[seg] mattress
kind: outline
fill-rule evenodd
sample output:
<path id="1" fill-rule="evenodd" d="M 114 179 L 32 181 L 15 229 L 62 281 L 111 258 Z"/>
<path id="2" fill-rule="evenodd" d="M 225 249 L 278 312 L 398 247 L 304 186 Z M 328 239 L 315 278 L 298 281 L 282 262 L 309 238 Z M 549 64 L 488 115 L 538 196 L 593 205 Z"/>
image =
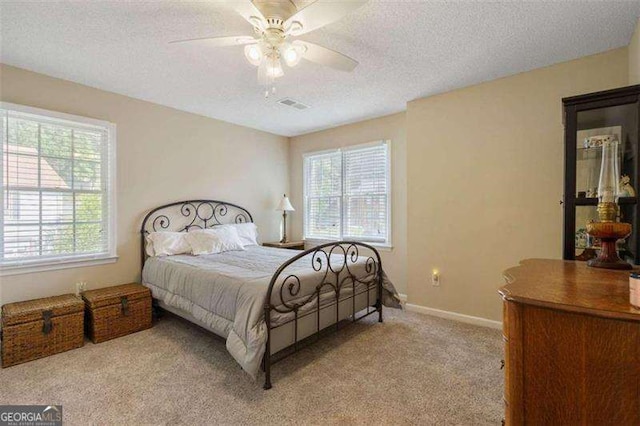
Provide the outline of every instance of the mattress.
<path id="1" fill-rule="evenodd" d="M 232 251 L 218 254 L 197 256 L 187 255 L 148 258 L 143 269 L 143 284 L 150 288 L 154 298 L 159 299 L 163 304 L 186 312 L 213 331 L 227 339 L 227 348 L 232 355 L 247 372 L 256 377 L 266 343 L 267 333 L 264 317 L 264 307 L 270 280 L 278 268 L 289 259 L 299 254 L 299 251 L 250 245 L 243 251 Z M 350 298 L 354 289 L 349 276 L 357 277 L 355 293 L 367 292 L 367 287 L 375 289 L 371 267 L 367 269 L 367 257 L 349 259 L 348 270 L 344 265 L 344 254 L 328 256 L 320 252 L 314 257 L 310 254 L 291 264 L 279 278 L 271 297 L 271 303 L 285 312 L 288 306 L 310 300 L 300 310 L 299 314 L 316 309 L 318 297 L 312 296 L 318 286 L 327 283 L 343 282 L 339 299 Z M 321 290 L 320 305 L 335 302 L 335 292 L 331 285 L 324 285 Z M 291 320 L 292 313 L 279 313 L 272 310 L 271 322 L 273 327 Z M 332 268 L 326 268 L 329 261 Z"/>

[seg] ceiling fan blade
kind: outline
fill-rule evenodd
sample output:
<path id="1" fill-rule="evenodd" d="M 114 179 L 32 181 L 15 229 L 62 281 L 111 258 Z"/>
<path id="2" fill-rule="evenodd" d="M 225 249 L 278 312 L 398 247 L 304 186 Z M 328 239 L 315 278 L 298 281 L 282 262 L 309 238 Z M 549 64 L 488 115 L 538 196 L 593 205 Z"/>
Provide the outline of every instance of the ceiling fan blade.
<path id="1" fill-rule="evenodd" d="M 287 29 L 295 22 L 302 24 L 302 28 L 292 34 L 299 35 L 309 32 L 338 20 L 352 11 L 358 8 L 367 2 L 367 0 L 343 0 L 339 1 L 331 0 L 318 0 L 302 9 L 286 20 L 284 25 Z"/>
<path id="2" fill-rule="evenodd" d="M 313 43 L 297 40 L 294 42 L 303 44 L 306 48 L 303 58 L 310 61 L 329 67 L 342 71 L 351 72 L 360 64 L 355 60 L 345 55 L 322 46 Z"/>
<path id="3" fill-rule="evenodd" d="M 170 44 L 181 43 L 199 43 L 203 45 L 215 47 L 224 47 L 231 46 L 244 45 L 258 42 L 259 41 L 251 36 L 224 36 L 222 37 L 212 37 L 200 38 L 181 40 L 177 40 L 169 42 Z"/>
<path id="4" fill-rule="evenodd" d="M 266 22 L 266 20 L 262 13 L 254 4 L 251 0 L 227 0 L 227 2 L 233 10 L 234 10 L 239 14 L 253 26 L 255 27 L 259 27 L 256 22 L 255 18 L 258 18 L 258 22 L 262 23 Z"/>

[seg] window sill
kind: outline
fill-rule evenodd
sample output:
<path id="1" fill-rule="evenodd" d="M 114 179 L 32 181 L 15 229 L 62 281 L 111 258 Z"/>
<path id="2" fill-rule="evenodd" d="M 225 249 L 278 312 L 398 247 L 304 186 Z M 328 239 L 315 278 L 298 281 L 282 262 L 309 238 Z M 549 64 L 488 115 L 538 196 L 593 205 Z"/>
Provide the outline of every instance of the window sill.
<path id="1" fill-rule="evenodd" d="M 385 243 L 363 242 L 361 243 L 375 247 L 379 251 L 385 252 L 389 252 L 393 251 L 393 246 Z M 303 238 L 304 242 L 312 246 L 327 243 L 333 242 L 334 240 L 327 239 L 309 238 Z"/>
<path id="2" fill-rule="evenodd" d="M 77 258 L 73 259 L 43 262 L 32 263 L 28 264 L 5 266 L 0 266 L 0 276 L 7 276 L 33 273 L 50 271 L 73 268 L 94 266 L 114 263 L 118 260 L 118 256 L 112 255 L 105 255 L 107 256 L 82 259 Z"/>

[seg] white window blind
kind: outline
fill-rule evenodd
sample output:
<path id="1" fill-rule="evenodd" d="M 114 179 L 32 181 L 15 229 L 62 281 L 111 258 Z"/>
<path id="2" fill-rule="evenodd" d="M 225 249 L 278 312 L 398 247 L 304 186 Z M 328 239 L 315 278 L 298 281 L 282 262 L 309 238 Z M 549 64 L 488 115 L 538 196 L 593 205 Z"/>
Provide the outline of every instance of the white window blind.
<path id="1" fill-rule="evenodd" d="M 339 151 L 316 154 L 305 158 L 305 212 L 305 235 L 317 238 L 339 239 L 341 234 L 342 185 L 341 181 L 342 169 L 342 158 Z"/>
<path id="2" fill-rule="evenodd" d="M 112 152 L 113 127 L 109 123 L 99 124 L 92 120 L 69 116 L 40 110 L 36 113 L 25 112 L 28 108 L 13 109 L 4 105 L 1 109 L 2 167 L 1 179 L 2 197 L 2 234 L 0 240 L 0 266 L 8 268 L 85 259 L 93 259 L 115 255 L 112 219 L 112 176 L 110 160 Z"/>
<path id="3" fill-rule="evenodd" d="M 388 179 L 389 175 L 388 158 L 388 147 L 385 143 L 361 148 L 352 148 L 343 152 L 344 194 L 344 222 L 343 239 L 384 243 L 387 241 L 388 212 Z"/>
<path id="4" fill-rule="evenodd" d="M 304 216 L 305 239 L 334 239 L 353 240 L 386 244 L 390 244 L 390 185 L 389 144 L 384 141 L 332 151 L 305 155 L 304 166 L 305 209 Z"/>

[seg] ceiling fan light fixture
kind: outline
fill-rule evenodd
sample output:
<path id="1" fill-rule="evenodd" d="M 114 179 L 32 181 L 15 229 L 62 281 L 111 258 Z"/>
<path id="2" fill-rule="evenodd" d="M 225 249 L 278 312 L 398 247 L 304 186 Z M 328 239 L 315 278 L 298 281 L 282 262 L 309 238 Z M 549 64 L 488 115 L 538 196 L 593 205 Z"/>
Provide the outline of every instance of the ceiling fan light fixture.
<path id="1" fill-rule="evenodd" d="M 278 58 L 272 58 L 274 59 L 269 59 L 267 62 L 267 69 L 266 67 L 267 76 L 274 79 L 282 77 L 284 74 L 282 67 L 281 62 Z"/>
<path id="2" fill-rule="evenodd" d="M 253 44 L 245 46 L 244 50 L 245 56 L 249 63 L 255 66 L 259 66 L 261 64 L 263 56 L 262 52 L 258 44 Z"/>
<path id="3" fill-rule="evenodd" d="M 259 17 L 255 16 L 251 16 L 248 20 L 253 26 L 253 27 L 258 29 L 259 30 L 263 30 L 264 28 L 263 20 Z"/>
<path id="4" fill-rule="evenodd" d="M 258 80 L 259 84 L 267 86 L 272 86 L 277 78 L 281 78 L 284 74 L 280 60 L 278 56 L 274 55 L 267 55 L 259 66 L 258 69 Z"/>
<path id="5" fill-rule="evenodd" d="M 358 65 L 357 61 L 340 53 L 316 44 L 298 40 L 291 42 L 287 40 L 289 36 L 299 36 L 334 22 L 369 0 L 333 0 L 329 1 L 313 0 L 304 0 L 305 6 L 299 9 L 296 0 L 233 0 L 230 4 L 252 27 L 254 36 L 228 36 L 208 37 L 173 41 L 169 43 L 194 42 L 209 46 L 244 46 L 244 54 L 248 62 L 257 67 L 258 83 L 265 86 L 265 96 L 275 92 L 275 81 L 284 75 L 282 64 L 283 60 L 290 67 L 295 67 L 303 57 L 307 60 L 342 71 L 350 72 Z"/>
<path id="6" fill-rule="evenodd" d="M 303 27 L 302 23 L 298 21 L 292 21 L 290 25 L 287 32 L 288 34 L 295 35 L 301 32 L 303 28 Z"/>
<path id="7" fill-rule="evenodd" d="M 299 51 L 292 45 L 288 44 L 288 45 L 284 47 L 282 55 L 284 58 L 286 64 L 290 67 L 295 67 L 300 61 L 302 56 Z"/>

